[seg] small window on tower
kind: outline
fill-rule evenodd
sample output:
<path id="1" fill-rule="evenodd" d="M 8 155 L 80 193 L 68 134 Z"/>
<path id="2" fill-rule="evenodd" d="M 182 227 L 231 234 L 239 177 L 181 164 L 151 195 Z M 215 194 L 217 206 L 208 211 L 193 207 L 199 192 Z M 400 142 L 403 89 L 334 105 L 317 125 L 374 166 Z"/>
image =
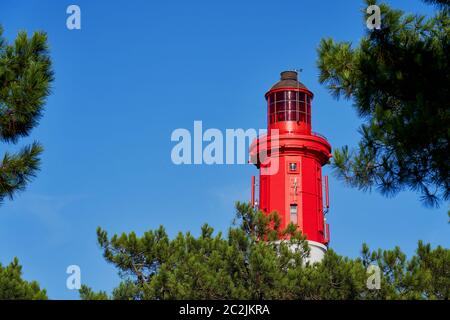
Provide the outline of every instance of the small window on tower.
<path id="1" fill-rule="evenodd" d="M 297 225 L 298 224 L 297 215 L 297 205 L 295 204 L 291 204 L 290 207 L 290 222 Z"/>
<path id="2" fill-rule="evenodd" d="M 290 163 L 289 166 L 289 170 L 294 172 L 297 171 L 297 163 Z"/>

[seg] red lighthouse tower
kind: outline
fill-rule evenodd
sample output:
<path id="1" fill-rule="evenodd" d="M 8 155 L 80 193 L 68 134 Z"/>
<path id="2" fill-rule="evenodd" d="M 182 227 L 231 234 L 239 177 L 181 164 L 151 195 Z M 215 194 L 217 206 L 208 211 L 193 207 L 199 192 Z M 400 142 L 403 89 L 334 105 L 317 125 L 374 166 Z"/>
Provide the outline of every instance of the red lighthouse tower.
<path id="1" fill-rule="evenodd" d="M 298 74 L 294 71 L 283 71 L 281 75 L 281 80 L 273 86 L 265 95 L 267 102 L 268 126 L 267 134 L 260 136 L 250 145 L 250 158 L 260 171 L 259 186 L 259 201 L 255 201 L 254 197 L 255 183 L 253 177 L 252 196 L 252 203 L 265 213 L 276 211 L 280 214 L 282 221 L 282 227 L 286 227 L 290 222 L 295 223 L 307 238 L 311 249 L 311 261 L 321 260 L 329 242 L 329 229 L 325 219 L 325 214 L 328 208 L 328 180 L 322 178 L 322 166 L 328 163 L 331 156 L 331 147 L 325 137 L 311 131 L 311 102 L 314 94 L 298 81 Z M 323 200 L 325 192 L 325 206 Z"/>

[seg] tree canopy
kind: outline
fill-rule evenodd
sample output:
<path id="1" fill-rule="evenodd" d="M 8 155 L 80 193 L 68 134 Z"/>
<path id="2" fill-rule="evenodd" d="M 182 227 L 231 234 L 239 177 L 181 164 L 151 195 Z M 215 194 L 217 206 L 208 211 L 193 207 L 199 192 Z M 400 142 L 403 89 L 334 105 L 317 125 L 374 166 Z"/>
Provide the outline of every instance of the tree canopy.
<path id="1" fill-rule="evenodd" d="M 360 129 L 361 139 L 356 149 L 345 146 L 334 151 L 333 166 L 337 175 L 351 186 L 366 190 L 376 187 L 382 194 L 391 196 L 406 188 L 420 192 L 422 201 L 428 206 L 438 206 L 441 201 L 448 200 L 450 195 L 449 162 L 450 112 L 450 25 L 448 1 L 432 1 L 427 2 L 437 4 L 439 9 L 432 18 L 417 14 L 405 14 L 384 4 L 379 4 L 381 11 L 381 29 L 366 30 L 365 35 L 357 45 L 347 42 L 336 42 L 330 38 L 322 40 L 318 48 L 318 67 L 320 71 L 320 82 L 326 86 L 335 98 L 343 97 L 352 100 L 357 113 L 364 121 Z M 367 5 L 378 4 L 373 0 L 368 0 Z M 364 25 L 368 15 L 364 10 Z"/>
<path id="2" fill-rule="evenodd" d="M 4 267 L 0 264 L 0 300 L 14 300 L 18 299 L 23 300 L 46 300 L 47 298 L 46 290 L 40 288 L 39 284 L 35 281 L 29 282 L 23 279 L 22 278 L 22 267 L 19 263 L 18 259 L 16 257 L 10 264 Z"/>
<path id="3" fill-rule="evenodd" d="M 105 292 L 95 292 L 84 284 L 79 292 L 82 299 L 245 299 L 448 299 L 450 294 L 450 250 L 440 247 L 433 249 L 427 244 L 420 242 L 415 256 L 408 260 L 400 249 L 371 251 L 365 244 L 360 258 L 352 259 L 341 256 L 329 248 L 322 263 L 312 264 L 306 261 L 309 251 L 307 243 L 293 224 L 289 225 L 286 230 L 279 230 L 279 216 L 275 213 L 267 216 L 260 211 L 254 211 L 249 204 L 236 203 L 236 220 L 225 238 L 220 232 L 215 235 L 211 226 L 204 225 L 199 236 L 195 237 L 190 233 L 179 233 L 174 239 L 170 239 L 163 227 L 146 232 L 139 238 L 134 232 L 108 237 L 107 231 L 97 228 L 98 241 L 106 260 L 117 268 L 123 280 L 110 296 Z M 380 271 L 380 290 L 368 289 L 368 265 L 378 266 Z M 279 237 L 283 238 L 280 242 L 272 241 Z"/>
<path id="4" fill-rule="evenodd" d="M 37 125 L 50 89 L 50 85 L 53 80 L 53 73 L 51 67 L 51 62 L 48 52 L 47 35 L 42 32 L 36 32 L 29 38 L 26 32 L 20 32 L 14 42 L 10 45 L 2 36 L 4 31 L 0 25 L 0 141 L 11 144 L 16 144 L 20 138 L 28 136 L 33 128 Z M 6 197 L 12 198 L 18 191 L 23 190 L 39 168 L 40 162 L 39 157 L 43 150 L 42 146 L 37 141 L 14 153 L 5 152 L 0 164 L 0 202 Z"/>

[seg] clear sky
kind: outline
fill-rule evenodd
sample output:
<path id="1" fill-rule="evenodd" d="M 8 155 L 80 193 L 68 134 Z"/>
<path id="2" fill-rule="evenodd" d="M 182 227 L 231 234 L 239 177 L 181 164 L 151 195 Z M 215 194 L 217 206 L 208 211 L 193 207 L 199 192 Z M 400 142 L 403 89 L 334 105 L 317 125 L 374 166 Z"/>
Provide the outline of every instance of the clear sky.
<path id="1" fill-rule="evenodd" d="M 95 289 L 109 291 L 120 282 L 116 270 L 104 261 L 96 240 L 96 227 L 101 226 L 111 233 L 135 231 L 139 234 L 164 224 L 171 236 L 180 231 L 191 231 L 197 234 L 202 223 L 207 222 L 218 230 L 226 230 L 234 216 L 234 200 L 248 201 L 250 196 L 250 178 L 258 172 L 251 165 L 177 166 L 171 162 L 170 151 L 175 144 L 169 140 L 175 128 L 193 129 L 193 120 L 203 120 L 203 128 L 266 128 L 264 92 L 279 79 L 279 72 L 288 69 L 303 68 L 301 79 L 315 94 L 313 105 L 313 130 L 325 134 L 333 146 L 355 145 L 359 139 L 356 130 L 361 123 L 348 101 L 335 101 L 319 83 L 316 65 L 316 48 L 321 38 L 326 37 L 357 42 L 363 34 L 365 25 L 361 13 L 363 1 L 143 1 L 107 1 L 1 0 L 0 5 L 0 20 L 8 40 L 12 40 L 19 30 L 48 32 L 56 79 L 41 122 L 28 138 L 20 141 L 19 146 L 36 139 L 45 146 L 42 169 L 37 178 L 13 201 L 5 201 L 0 208 L 0 263 L 7 264 L 16 255 L 23 265 L 25 279 L 37 279 L 48 291 L 50 298 L 77 299 L 79 294 L 66 288 L 66 266 L 73 264 L 81 266 L 82 281 Z M 357 257 L 364 241 L 372 248 L 391 248 L 398 244 L 409 256 L 413 253 L 419 239 L 448 247 L 450 240 L 446 204 L 439 209 L 427 209 L 421 205 L 416 194 L 405 192 L 390 200 L 374 192 L 365 194 L 347 187 L 332 177 L 330 183 L 331 210 L 328 217 L 331 228 L 331 247 L 341 254 Z M 71 3 L 81 6 L 82 30 L 66 29 L 66 9 Z M 387 2 L 409 12 L 430 13 L 433 9 L 418 0 L 404 1 Z M 14 150 L 14 146 L 2 145 L 2 150 Z"/>

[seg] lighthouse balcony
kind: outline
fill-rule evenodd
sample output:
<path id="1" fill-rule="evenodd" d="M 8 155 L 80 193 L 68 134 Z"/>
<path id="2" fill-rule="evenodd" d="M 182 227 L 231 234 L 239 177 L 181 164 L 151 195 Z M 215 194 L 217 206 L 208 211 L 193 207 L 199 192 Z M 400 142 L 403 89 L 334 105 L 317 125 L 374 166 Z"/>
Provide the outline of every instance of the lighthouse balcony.
<path id="1" fill-rule="evenodd" d="M 267 162 L 271 157 L 278 156 L 281 154 L 288 155 L 298 155 L 312 157 L 316 158 L 322 165 L 327 164 L 332 155 L 331 152 L 331 146 L 324 136 L 316 134 L 312 135 L 292 134 L 285 133 L 279 134 L 264 134 L 254 140 L 250 146 L 250 162 L 254 164 L 259 168 L 261 164 Z"/>

